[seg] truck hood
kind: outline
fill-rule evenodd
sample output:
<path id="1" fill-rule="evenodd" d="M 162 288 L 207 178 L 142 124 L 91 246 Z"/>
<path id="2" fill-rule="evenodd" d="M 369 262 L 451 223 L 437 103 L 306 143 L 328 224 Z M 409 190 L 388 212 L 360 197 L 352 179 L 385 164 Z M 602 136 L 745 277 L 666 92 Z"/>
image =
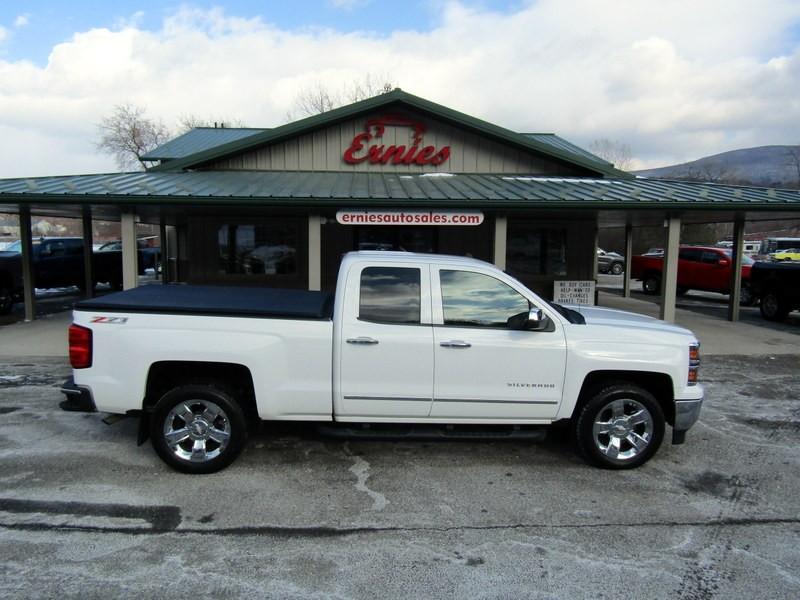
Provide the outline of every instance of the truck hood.
<path id="1" fill-rule="evenodd" d="M 585 318 L 587 325 L 619 326 L 624 327 L 668 332 L 695 337 L 691 330 L 647 316 L 620 310 L 598 307 L 592 307 L 580 305 L 564 305 L 578 312 Z"/>

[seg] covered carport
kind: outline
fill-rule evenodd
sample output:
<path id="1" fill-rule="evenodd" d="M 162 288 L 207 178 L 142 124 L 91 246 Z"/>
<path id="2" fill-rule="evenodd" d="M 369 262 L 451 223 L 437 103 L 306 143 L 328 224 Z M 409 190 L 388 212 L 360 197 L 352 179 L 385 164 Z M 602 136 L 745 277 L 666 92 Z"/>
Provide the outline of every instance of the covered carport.
<path id="1" fill-rule="evenodd" d="M 626 179 L 489 174 L 450 174 L 434 177 L 424 174 L 355 173 L 317 173 L 298 171 L 233 172 L 225 171 L 152 172 L 0 180 L 0 210 L 20 214 L 25 272 L 26 320 L 35 315 L 31 261 L 30 214 L 79 217 L 89 226 L 92 218 L 119 220 L 122 226 L 124 288 L 137 285 L 136 221 L 160 224 L 167 265 L 179 265 L 178 237 L 170 229 L 187 210 L 199 211 L 211 206 L 237 215 L 279 208 L 306 215 L 308 222 L 308 286 L 319 285 L 323 248 L 320 242 L 320 216 L 342 208 L 457 209 L 481 209 L 494 217 L 494 263 L 505 266 L 507 225 L 521 215 L 529 219 L 557 211 L 566 217 L 592 218 L 598 227 L 625 227 L 627 244 L 626 259 L 630 265 L 633 236 L 637 227 L 663 226 L 665 249 L 660 318 L 672 322 L 675 317 L 678 255 L 681 223 L 735 222 L 734 264 L 741 266 L 744 225 L 747 220 L 800 218 L 800 191 L 635 178 Z M 728 319 L 738 319 L 738 291 L 741 285 L 740 268 L 734 268 Z M 164 282 L 180 278 L 176 269 L 170 267 L 163 272 Z M 91 226 L 83 227 L 86 247 L 91 248 Z M 630 295 L 629 268 L 625 278 L 624 294 Z M 87 283 L 91 266 L 87 253 Z"/>

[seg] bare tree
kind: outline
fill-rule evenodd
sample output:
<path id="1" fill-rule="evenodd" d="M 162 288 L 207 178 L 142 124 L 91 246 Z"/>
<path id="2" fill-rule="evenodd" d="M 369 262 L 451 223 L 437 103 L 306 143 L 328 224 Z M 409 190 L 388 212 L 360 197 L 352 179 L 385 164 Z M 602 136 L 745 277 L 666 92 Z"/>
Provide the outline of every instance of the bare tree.
<path id="1" fill-rule="evenodd" d="M 613 140 L 606 138 L 595 139 L 590 145 L 589 149 L 592 153 L 611 163 L 618 169 L 623 170 L 627 170 L 631 167 L 632 159 L 632 153 L 629 145 L 617 140 Z"/>
<path id="2" fill-rule="evenodd" d="M 301 89 L 295 98 L 292 109 L 287 112 L 287 121 L 293 120 L 299 116 L 300 118 L 326 112 L 345 104 L 359 101 L 392 91 L 397 86 L 386 77 L 368 74 L 361 79 L 356 80 L 349 85 L 343 87 L 339 90 L 335 90 L 320 82 L 316 82 L 310 86 Z"/>
<path id="3" fill-rule="evenodd" d="M 239 128 L 247 127 L 242 119 L 229 119 L 222 117 L 214 117 L 204 118 L 190 113 L 181 116 L 178 120 L 177 133 L 179 135 L 187 132 L 195 128 L 202 127 Z"/>
<path id="4" fill-rule="evenodd" d="M 677 178 L 682 180 L 691 181 L 719 183 L 734 183 L 735 181 L 733 176 L 728 168 L 721 164 L 713 163 L 703 163 L 687 168 L 686 173 Z"/>
<path id="5" fill-rule="evenodd" d="M 120 169 L 146 169 L 145 161 L 141 159 L 146 153 L 167 141 L 171 135 L 164 122 L 147 117 L 145 108 L 128 103 L 115 106 L 112 115 L 101 120 L 98 126 L 99 140 L 96 145 L 99 150 L 112 155 Z"/>

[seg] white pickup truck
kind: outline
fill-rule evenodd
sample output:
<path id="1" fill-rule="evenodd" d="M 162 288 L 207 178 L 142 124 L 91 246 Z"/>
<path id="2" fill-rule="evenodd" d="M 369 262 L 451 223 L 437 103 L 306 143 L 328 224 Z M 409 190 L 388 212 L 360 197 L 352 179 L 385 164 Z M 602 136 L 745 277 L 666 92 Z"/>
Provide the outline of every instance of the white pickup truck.
<path id="1" fill-rule="evenodd" d="M 388 252 L 355 252 L 344 256 L 334 297 L 326 292 L 180 285 L 148 286 L 78 303 L 68 337 L 73 377 L 63 385 L 65 410 L 97 411 L 140 416 L 140 444 L 149 436 L 159 457 L 177 470 L 192 473 L 211 473 L 229 465 L 245 446 L 249 426 L 262 420 L 335 422 L 337 427 L 358 429 L 353 423 L 440 424 L 443 431 L 488 424 L 517 431 L 570 421 L 581 453 L 592 463 L 606 468 L 631 468 L 645 463 L 660 447 L 667 422 L 672 426 L 672 443 L 680 443 L 699 416 L 704 393 L 697 381 L 700 345 L 691 331 L 644 316 L 600 308 L 570 308 L 549 303 L 491 264 L 468 258 Z"/>

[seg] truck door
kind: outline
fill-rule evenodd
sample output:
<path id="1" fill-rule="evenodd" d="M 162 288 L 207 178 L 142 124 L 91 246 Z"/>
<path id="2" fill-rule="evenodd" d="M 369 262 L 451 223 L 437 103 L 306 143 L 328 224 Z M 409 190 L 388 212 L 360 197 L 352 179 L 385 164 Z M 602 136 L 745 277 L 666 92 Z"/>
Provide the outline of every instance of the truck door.
<path id="1" fill-rule="evenodd" d="M 496 419 L 500 422 L 518 419 L 550 419 L 556 415 L 562 397 L 566 360 L 566 344 L 562 325 L 554 319 L 548 331 L 510 330 L 506 324 L 508 317 L 529 311 L 530 303 L 518 290 L 489 274 L 470 270 L 433 269 L 439 273 L 434 278 L 433 306 L 434 332 L 434 399 L 431 418 Z"/>
<path id="2" fill-rule="evenodd" d="M 337 420 L 397 420 L 427 417 L 431 409 L 433 386 L 433 336 L 431 324 L 430 281 L 428 266 L 393 262 L 390 266 L 354 264 L 346 280 L 340 330 L 336 342 L 339 347 L 339 369 L 335 369 L 334 390 L 335 415 Z"/>

